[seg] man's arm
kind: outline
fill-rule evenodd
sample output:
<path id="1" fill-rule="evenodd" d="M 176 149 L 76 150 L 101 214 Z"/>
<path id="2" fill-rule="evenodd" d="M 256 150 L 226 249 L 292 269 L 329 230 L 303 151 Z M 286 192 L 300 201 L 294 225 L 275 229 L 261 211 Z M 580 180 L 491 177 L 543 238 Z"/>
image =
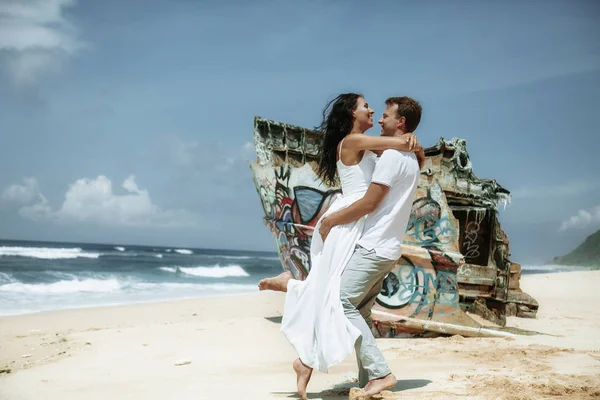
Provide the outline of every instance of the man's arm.
<path id="1" fill-rule="evenodd" d="M 408 132 L 399 137 L 402 139 L 406 139 L 408 144 L 409 144 L 410 148 L 409 150 L 399 149 L 397 150 L 405 151 L 409 151 L 417 153 L 418 152 L 422 149 L 422 146 L 418 143 L 418 139 L 417 138 L 413 133 L 409 132 Z M 385 149 L 379 149 L 371 148 L 368 150 L 370 150 L 376 154 L 377 156 L 381 156 L 384 150 L 387 150 Z M 365 136 L 367 135 L 362 135 Z"/>
<path id="2" fill-rule="evenodd" d="M 422 146 L 417 147 L 418 143 L 417 137 L 413 134 L 409 132 L 399 136 L 390 137 L 386 136 L 370 136 L 365 134 L 361 135 L 349 135 L 345 137 L 344 144 L 344 149 L 351 149 L 355 151 L 371 150 L 372 151 L 383 151 L 389 149 L 395 149 L 400 151 L 415 152 Z"/>
<path id="3" fill-rule="evenodd" d="M 425 155 L 424 151 L 421 147 L 421 149 L 415 153 L 419 166 L 420 171 L 423 167 L 425 160 Z"/>
<path id="4" fill-rule="evenodd" d="M 355 221 L 375 210 L 389 191 L 390 187 L 386 185 L 377 183 L 371 183 L 367 191 L 363 197 L 344 209 L 336 212 L 324 218 L 321 222 L 319 232 L 323 240 L 324 241 L 333 226 L 342 225 Z"/>

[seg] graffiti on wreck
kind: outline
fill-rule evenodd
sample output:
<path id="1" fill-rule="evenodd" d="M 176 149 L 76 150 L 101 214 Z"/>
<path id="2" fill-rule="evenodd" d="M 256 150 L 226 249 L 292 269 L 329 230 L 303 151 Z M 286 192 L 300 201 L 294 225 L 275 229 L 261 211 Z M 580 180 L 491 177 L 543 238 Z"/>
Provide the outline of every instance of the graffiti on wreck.
<path id="1" fill-rule="evenodd" d="M 275 214 L 274 206 L 276 202 L 274 196 L 275 192 L 274 190 L 275 184 L 266 178 L 259 181 L 257 185 L 257 189 L 265 214 L 266 218 L 273 218 Z"/>
<path id="2" fill-rule="evenodd" d="M 460 235 L 460 248 L 461 252 L 464 256 L 467 263 L 481 265 L 487 265 L 489 254 L 489 246 L 491 231 L 490 219 L 486 209 L 477 209 L 475 210 L 458 210 L 454 211 L 455 216 L 457 217 L 461 226 Z"/>
<path id="3" fill-rule="evenodd" d="M 456 270 L 436 268 L 434 261 L 431 269 L 423 268 L 415 265 L 408 257 L 402 256 L 395 269 L 384 279 L 382 289 L 376 300 L 378 304 L 391 309 L 399 309 L 409 306 L 413 306 L 412 316 L 424 313 L 428 314 L 428 318 L 432 318 L 435 307 L 441 306 L 435 313 L 444 314 L 444 309 L 454 309 L 458 307 L 458 291 Z"/>
<path id="4" fill-rule="evenodd" d="M 455 231 L 451 222 L 447 216 L 442 215 L 442 207 L 436 200 L 432 198 L 430 186 L 426 190 L 426 196 L 416 199 L 413 203 L 406 234 L 405 243 L 423 246 L 428 246 L 442 244 L 447 244 L 455 240 Z"/>
<path id="5" fill-rule="evenodd" d="M 457 319 L 448 318 L 443 320 L 463 324 L 460 309 L 481 298 L 487 305 L 500 305 L 498 312 L 505 314 L 502 305 L 514 304 L 508 301 L 509 279 L 520 280 L 520 274 L 510 274 L 509 242 L 498 221 L 497 205 L 509 201 L 509 192 L 494 180 L 481 179 L 474 175 L 464 140 L 455 138 L 450 141 L 441 138 L 435 145 L 425 150 L 428 170 L 422 172 L 408 228 L 404 237 L 405 256 L 410 260 L 403 260 L 388 277 L 374 307 L 386 308 L 387 319 L 390 313 L 399 316 L 414 316 L 418 311 L 417 319 L 434 319 L 443 313 L 457 314 Z M 313 225 L 328 207 L 333 198 L 331 190 L 314 173 L 315 162 L 321 146 L 322 136 L 319 132 L 257 117 L 254 122 L 254 138 L 257 160 L 249 162 L 253 176 L 265 213 L 265 223 L 273 233 L 284 269 L 292 272 L 298 280 L 306 278 L 310 264 L 309 249 Z M 466 277 L 491 272 L 495 270 L 502 277 L 483 284 Z M 520 291 L 519 294 L 534 313 L 537 308 L 537 301 Z M 458 302 L 457 281 L 464 297 Z M 456 261 L 453 266 L 446 262 L 451 256 Z M 402 308 L 392 311 L 386 303 Z M 455 311 L 447 304 L 452 298 Z M 412 268 L 399 269 L 405 264 Z M 486 214 L 482 220 L 478 212 Z M 473 265 L 486 267 L 475 269 Z M 487 313 L 479 313 L 486 318 Z"/>
<path id="6" fill-rule="evenodd" d="M 314 227 L 318 220 L 329 207 L 335 195 L 341 191 L 335 189 L 324 191 L 314 187 L 304 185 L 292 184 L 295 172 L 289 165 L 270 169 L 267 175 L 256 178 L 258 192 L 266 215 L 265 221 L 275 235 L 281 260 L 284 265 L 299 279 L 305 279 L 310 270 L 310 241 Z"/>
<path id="7" fill-rule="evenodd" d="M 296 210 L 298 211 L 297 220 L 304 224 L 314 226 L 318 220 L 317 216 L 320 216 L 320 212 L 327 198 L 328 194 L 317 189 L 304 186 L 299 186 L 294 188 L 295 200 L 297 204 Z"/>
<path id="8" fill-rule="evenodd" d="M 472 269 L 467 266 L 468 265 L 462 264 L 458 269 L 457 274 L 465 276 L 469 276 L 472 272 Z"/>
<path id="9" fill-rule="evenodd" d="M 480 230 L 480 226 L 485 214 L 479 213 L 474 221 L 469 221 L 466 226 L 463 242 L 463 246 L 465 258 L 477 258 L 480 256 L 478 240 L 478 235 Z"/>

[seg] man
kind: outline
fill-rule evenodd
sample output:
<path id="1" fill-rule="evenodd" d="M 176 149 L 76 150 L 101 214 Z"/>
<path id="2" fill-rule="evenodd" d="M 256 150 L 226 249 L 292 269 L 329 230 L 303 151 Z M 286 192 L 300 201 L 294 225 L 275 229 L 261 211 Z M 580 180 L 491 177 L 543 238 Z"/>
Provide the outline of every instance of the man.
<path id="1" fill-rule="evenodd" d="M 321 221 L 320 233 L 324 240 L 333 226 L 346 224 L 367 215 L 363 233 L 350 260 L 341 277 L 340 295 L 345 314 L 354 326 L 362 332 L 355 345 L 359 372 L 359 383 L 364 389 L 364 395 L 369 396 L 394 387 L 397 381 L 391 372 L 381 352 L 378 348 L 370 328 L 370 320 L 371 308 L 382 288 L 383 279 L 390 273 L 401 254 L 401 246 L 409 219 L 420 175 L 420 165 L 424 159 L 423 149 L 417 154 L 386 149 L 381 155 L 374 172 L 371 183 L 364 197 L 346 208 L 328 216 Z M 392 97 L 386 100 L 386 108 L 380 121 L 382 136 L 400 136 L 408 132 L 414 132 L 420 121 L 422 109 L 418 102 L 408 97 Z"/>

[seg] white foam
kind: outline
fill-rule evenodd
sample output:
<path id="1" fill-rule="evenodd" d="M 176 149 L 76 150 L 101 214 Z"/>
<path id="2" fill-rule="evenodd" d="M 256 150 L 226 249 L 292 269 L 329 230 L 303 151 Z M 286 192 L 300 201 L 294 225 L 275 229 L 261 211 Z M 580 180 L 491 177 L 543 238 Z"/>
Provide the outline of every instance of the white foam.
<path id="1" fill-rule="evenodd" d="M 15 256 L 45 259 L 63 259 L 86 258 L 97 258 L 101 255 L 97 253 L 82 252 L 82 248 L 55 248 L 21 247 L 10 247 L 4 246 L 0 248 L 0 256 Z"/>
<path id="2" fill-rule="evenodd" d="M 187 254 L 185 255 L 193 254 L 193 251 L 186 249 L 177 249 L 174 251 L 180 254 Z"/>
<path id="3" fill-rule="evenodd" d="M 277 256 L 244 256 L 224 255 L 202 255 L 205 257 L 213 258 L 234 259 L 238 259 L 243 260 L 252 259 L 273 260 L 279 260 L 281 259 Z"/>
<path id="4" fill-rule="evenodd" d="M 129 281 L 124 283 L 112 278 L 99 283 L 91 279 L 86 281 L 71 282 L 71 288 L 65 281 L 42 285 L 26 285 L 20 284 L 0 286 L 0 315 L 12 315 L 59 309 L 139 303 L 211 296 L 232 295 L 257 292 L 256 284 L 238 284 L 216 283 L 212 284 L 184 283 L 158 283 Z M 81 289 L 96 291 L 94 293 L 87 292 Z M 7 286 L 9 286 L 9 291 L 3 291 Z M 75 292 L 76 285 L 79 291 Z M 121 290 L 116 290 L 118 285 Z M 85 284 L 90 285 L 86 289 Z"/>
<path id="5" fill-rule="evenodd" d="M 163 255 L 162 254 L 158 254 L 154 256 L 157 258 L 163 258 Z"/>
<path id="6" fill-rule="evenodd" d="M 121 251 L 125 251 L 125 248 L 121 246 L 115 246 L 114 249 L 123 252 Z"/>
<path id="7" fill-rule="evenodd" d="M 76 279 L 66 281 L 62 280 L 57 282 L 46 284 L 26 284 L 19 282 L 11 283 L 0 286 L 0 292 L 24 293 L 35 294 L 63 294 L 83 292 L 112 292 L 120 290 L 122 286 L 120 282 L 116 279 L 86 279 L 82 280 Z"/>
<path id="8" fill-rule="evenodd" d="M 250 259 L 253 257 L 249 256 L 241 256 L 223 255 L 204 255 L 205 257 L 214 258 L 233 259 Z"/>
<path id="9" fill-rule="evenodd" d="M 197 267 L 179 267 L 180 271 L 186 274 L 194 276 L 203 277 L 217 278 L 230 277 L 245 277 L 250 275 L 239 265 L 232 265 L 224 267 L 221 267 L 218 265 L 211 267 L 205 267 L 201 266 Z"/>
<path id="10" fill-rule="evenodd" d="M 217 265 L 210 267 L 203 266 L 193 267 L 181 267 L 177 266 L 173 267 L 160 267 L 159 269 L 164 271 L 173 273 L 180 272 L 187 275 L 199 277 L 217 278 L 232 277 L 246 277 L 250 275 L 239 265 L 231 265 L 223 267 L 217 264 Z"/>

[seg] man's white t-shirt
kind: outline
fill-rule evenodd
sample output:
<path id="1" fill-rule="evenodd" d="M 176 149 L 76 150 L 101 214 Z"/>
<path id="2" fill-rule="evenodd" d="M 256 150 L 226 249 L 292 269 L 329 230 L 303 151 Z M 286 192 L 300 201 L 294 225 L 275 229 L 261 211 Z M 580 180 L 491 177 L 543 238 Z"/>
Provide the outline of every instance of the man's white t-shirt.
<path id="1" fill-rule="evenodd" d="M 372 177 L 371 183 L 379 183 L 390 187 L 389 191 L 376 209 L 367 216 L 362 237 L 358 240 L 358 244 L 368 250 L 375 250 L 377 257 L 397 260 L 402 255 L 401 246 L 409 220 L 414 199 L 420 176 L 420 171 L 416 155 L 411 152 L 404 152 L 389 149 L 384 151 L 378 161 Z"/>

